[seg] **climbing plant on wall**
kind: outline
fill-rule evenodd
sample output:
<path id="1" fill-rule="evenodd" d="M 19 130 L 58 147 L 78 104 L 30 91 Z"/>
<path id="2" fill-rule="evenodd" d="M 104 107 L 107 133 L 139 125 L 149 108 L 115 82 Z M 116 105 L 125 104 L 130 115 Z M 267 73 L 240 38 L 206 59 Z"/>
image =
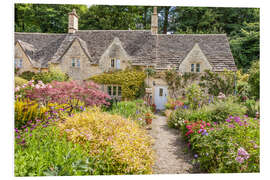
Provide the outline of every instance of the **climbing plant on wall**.
<path id="1" fill-rule="evenodd" d="M 122 98 L 133 99 L 134 99 L 141 96 L 143 92 L 142 93 L 142 89 L 144 89 L 144 80 L 146 76 L 145 72 L 133 69 L 127 69 L 122 71 L 108 72 L 90 77 L 88 80 L 92 80 L 97 83 L 99 84 L 103 84 L 107 85 L 111 84 L 120 85 L 122 90 Z"/>

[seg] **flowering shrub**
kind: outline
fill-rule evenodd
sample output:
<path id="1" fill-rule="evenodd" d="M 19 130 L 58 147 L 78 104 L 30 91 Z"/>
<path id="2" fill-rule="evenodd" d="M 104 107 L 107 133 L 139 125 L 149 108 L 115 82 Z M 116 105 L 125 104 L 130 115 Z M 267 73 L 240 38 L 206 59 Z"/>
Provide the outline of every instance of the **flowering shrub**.
<path id="1" fill-rule="evenodd" d="M 176 100 L 169 98 L 166 104 L 165 105 L 166 109 L 168 109 L 175 110 L 175 109 L 183 107 L 184 103 L 182 101 L 178 100 Z"/>
<path id="2" fill-rule="evenodd" d="M 131 120 L 125 119 L 118 115 L 113 115 L 105 112 L 101 112 L 97 107 L 84 112 L 76 114 L 72 117 L 67 118 L 65 122 L 59 125 L 61 131 L 66 132 L 68 139 L 75 143 L 78 143 L 82 145 L 87 149 L 91 155 L 97 155 L 109 149 L 111 153 L 110 157 L 111 159 L 107 161 L 110 164 L 108 168 L 112 169 L 119 174 L 147 174 L 152 172 L 152 166 L 154 162 L 152 147 L 151 148 L 152 140 L 145 130 L 139 128 L 139 125 Z"/>
<path id="3" fill-rule="evenodd" d="M 246 116 L 241 117 L 237 116 L 231 116 L 225 120 L 227 121 L 219 124 L 213 123 L 207 123 L 204 121 L 199 121 L 195 122 L 185 121 L 184 122 L 181 127 L 182 133 L 185 137 L 188 142 L 188 146 L 196 153 L 194 157 L 196 158 L 196 162 L 199 163 L 201 169 L 206 172 L 259 172 L 259 120 L 257 119 L 249 118 Z"/>
<path id="4" fill-rule="evenodd" d="M 49 67 L 49 71 L 47 72 L 43 72 L 37 73 L 31 78 L 36 82 L 41 81 L 45 83 L 45 84 L 50 83 L 53 81 L 56 81 L 61 82 L 69 80 L 69 79 L 68 75 L 64 73 L 58 68 L 54 67 L 50 65 Z"/>
<path id="5" fill-rule="evenodd" d="M 29 99 L 37 100 L 43 104 L 45 105 L 49 102 L 55 102 L 61 104 L 68 104 L 72 107 L 70 108 L 78 107 L 78 105 L 79 101 L 83 102 L 86 106 L 101 105 L 106 105 L 110 104 L 105 100 L 110 98 L 107 94 L 103 93 L 95 83 L 91 82 L 83 82 L 81 83 L 76 81 L 64 82 L 59 82 L 53 81 L 52 83 L 44 85 L 40 80 L 32 89 L 28 90 L 26 90 L 26 97 L 31 98 Z"/>
<path id="6" fill-rule="evenodd" d="M 47 113 L 49 109 L 46 107 L 39 107 L 39 105 L 37 102 L 33 101 L 25 100 L 21 100 L 17 99 L 15 102 L 15 127 L 19 129 L 20 129 L 28 123 L 31 123 L 36 121 L 36 119 L 43 120 L 44 120 L 47 118 L 46 111 Z"/>
<path id="7" fill-rule="evenodd" d="M 196 84 L 194 84 L 190 85 L 190 86 L 186 88 L 186 94 L 188 102 L 190 106 L 190 108 L 195 109 L 196 109 L 202 106 L 204 99 L 203 92 L 201 88 Z"/>

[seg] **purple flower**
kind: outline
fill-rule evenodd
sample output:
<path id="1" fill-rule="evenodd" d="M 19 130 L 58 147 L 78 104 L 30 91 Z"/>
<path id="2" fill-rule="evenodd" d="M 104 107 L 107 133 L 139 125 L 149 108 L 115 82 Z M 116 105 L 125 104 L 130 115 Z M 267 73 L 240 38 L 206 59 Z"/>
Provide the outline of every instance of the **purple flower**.
<path id="1" fill-rule="evenodd" d="M 51 115 L 49 118 L 48 116 L 48 120 L 53 118 L 51 117 Z"/>
<path id="2" fill-rule="evenodd" d="M 200 129 L 199 132 L 200 133 L 204 130 L 202 129 Z"/>
<path id="3" fill-rule="evenodd" d="M 240 147 L 238 150 L 238 156 L 240 156 L 246 160 L 249 158 L 249 154 L 248 153 L 244 148 Z"/>
<path id="4" fill-rule="evenodd" d="M 234 128 L 235 127 L 234 124 L 230 124 L 229 126 L 230 128 Z"/>
<path id="5" fill-rule="evenodd" d="M 196 154 L 193 156 L 196 158 L 198 158 L 198 155 Z"/>
<path id="6" fill-rule="evenodd" d="M 33 134 L 29 134 L 30 138 L 32 135 Z"/>
<path id="7" fill-rule="evenodd" d="M 235 122 L 239 123 L 240 122 L 240 118 L 241 117 L 237 116 L 235 117 L 234 118 Z"/>
<path id="8" fill-rule="evenodd" d="M 243 158 L 239 156 L 237 156 L 236 159 L 236 161 L 242 164 L 244 162 L 244 158 Z"/>
<path id="9" fill-rule="evenodd" d="M 26 127 L 25 132 L 28 132 L 28 128 L 27 129 Z"/>
<path id="10" fill-rule="evenodd" d="M 39 118 L 38 120 L 37 118 L 36 122 L 40 122 Z"/>
<path id="11" fill-rule="evenodd" d="M 46 125 L 42 125 L 44 128 L 48 126 Z"/>
<path id="12" fill-rule="evenodd" d="M 202 134 L 203 135 L 208 135 L 207 130 L 206 132 L 205 128 Z"/>
<path id="13" fill-rule="evenodd" d="M 15 138 L 20 139 L 22 137 L 19 135 Z"/>
<path id="14" fill-rule="evenodd" d="M 15 132 L 19 133 L 18 132 L 18 129 L 16 128 L 15 127 Z"/>
<path id="15" fill-rule="evenodd" d="M 229 122 L 227 123 L 231 122 L 231 119 L 227 118 L 229 119 L 226 119 L 226 122 Z"/>

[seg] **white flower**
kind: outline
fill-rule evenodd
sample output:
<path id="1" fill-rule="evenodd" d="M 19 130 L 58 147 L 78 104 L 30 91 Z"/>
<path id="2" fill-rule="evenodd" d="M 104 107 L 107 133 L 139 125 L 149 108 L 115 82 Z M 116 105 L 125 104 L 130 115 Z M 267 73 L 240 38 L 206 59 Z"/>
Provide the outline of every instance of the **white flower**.
<path id="1" fill-rule="evenodd" d="M 41 88 L 40 87 L 40 85 L 38 84 L 34 87 L 37 89 Z"/>
<path id="2" fill-rule="evenodd" d="M 15 92 L 16 92 L 20 90 L 20 86 L 18 86 L 15 88 Z"/>

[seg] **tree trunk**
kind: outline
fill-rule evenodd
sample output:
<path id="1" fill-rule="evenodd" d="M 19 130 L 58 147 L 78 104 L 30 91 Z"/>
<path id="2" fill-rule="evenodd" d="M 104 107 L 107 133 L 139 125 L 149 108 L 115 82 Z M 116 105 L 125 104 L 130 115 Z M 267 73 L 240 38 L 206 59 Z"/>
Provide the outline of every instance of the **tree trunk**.
<path id="1" fill-rule="evenodd" d="M 163 30 L 163 34 L 167 34 L 168 22 L 168 16 L 170 7 L 165 7 L 164 10 L 165 14 L 164 15 L 164 23 Z"/>

